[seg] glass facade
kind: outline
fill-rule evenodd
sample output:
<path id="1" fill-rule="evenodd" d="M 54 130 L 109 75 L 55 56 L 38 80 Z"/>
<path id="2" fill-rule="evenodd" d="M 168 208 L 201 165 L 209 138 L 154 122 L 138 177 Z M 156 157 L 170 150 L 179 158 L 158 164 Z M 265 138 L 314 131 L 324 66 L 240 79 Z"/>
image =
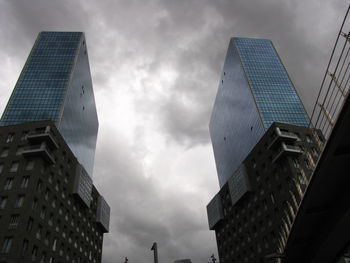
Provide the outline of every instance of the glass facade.
<path id="1" fill-rule="evenodd" d="M 67 143 L 91 177 L 92 174 L 98 129 L 98 121 L 89 64 L 86 44 L 82 37 L 80 49 L 77 52 L 76 60 L 74 70 L 72 73 L 66 96 L 61 119 L 59 126 L 59 129 Z"/>
<path id="2" fill-rule="evenodd" d="M 252 189 L 249 176 L 247 172 L 247 170 L 244 163 L 242 163 L 239 167 L 228 180 L 229 191 L 231 199 L 232 205 L 234 205 L 247 193 Z"/>
<path id="3" fill-rule="evenodd" d="M 235 45 L 239 53 L 242 65 L 261 117 L 265 129 L 268 129 L 273 122 L 281 122 L 304 126 L 309 126 L 309 119 L 289 77 L 271 41 L 263 39 L 234 38 Z"/>
<path id="4" fill-rule="evenodd" d="M 90 207 L 91 202 L 92 198 L 92 191 L 93 183 L 91 178 L 87 173 L 83 166 L 79 165 L 77 165 L 75 179 L 73 189 L 73 193 L 77 195 L 83 202 L 87 207 Z"/>
<path id="5" fill-rule="evenodd" d="M 220 194 L 218 194 L 214 196 L 214 197 L 207 206 L 207 212 L 209 227 L 212 231 L 214 229 L 215 225 L 221 221 L 224 217 L 222 205 L 220 197 Z"/>
<path id="6" fill-rule="evenodd" d="M 97 202 L 97 208 L 96 217 L 96 221 L 102 225 L 106 232 L 110 231 L 109 230 L 110 216 L 110 208 L 108 204 L 103 197 L 104 196 L 99 196 Z"/>
<path id="7" fill-rule="evenodd" d="M 91 177 L 92 176 L 94 157 L 98 127 L 98 122 L 87 52 L 84 33 L 80 32 L 40 32 L 18 80 L 0 121 L 0 126 L 12 125 L 27 122 L 43 120 L 52 120 L 56 125 L 64 138 L 79 161 L 85 168 Z"/>
<path id="8" fill-rule="evenodd" d="M 309 126 L 309 118 L 281 61 L 271 41 L 266 39 L 232 38 L 230 42 L 224 65 L 223 71 L 209 126 L 219 180 L 220 187 L 224 184 L 237 168 L 273 122 L 280 122 L 303 126 Z"/>

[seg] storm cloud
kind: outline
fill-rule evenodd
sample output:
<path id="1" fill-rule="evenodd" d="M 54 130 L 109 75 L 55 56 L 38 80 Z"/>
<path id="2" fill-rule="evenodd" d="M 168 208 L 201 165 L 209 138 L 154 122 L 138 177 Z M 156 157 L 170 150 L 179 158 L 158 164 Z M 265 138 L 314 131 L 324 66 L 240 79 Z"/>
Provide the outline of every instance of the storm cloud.
<path id="1" fill-rule="evenodd" d="M 280 56 L 285 65 L 307 110 L 311 110 L 329 58 L 331 49 L 347 7 L 346 1 L 336 0 L 332 1 L 320 0 L 301 1 L 289 0 L 135 0 L 79 0 L 75 1 L 67 0 L 5 0 L 0 2 L 0 57 L 2 64 L 0 71 L 0 111 L 2 112 L 38 33 L 42 31 L 84 31 L 86 35 L 91 69 L 100 125 L 95 161 L 94 182 L 110 204 L 112 211 L 110 233 L 104 236 L 103 263 L 123 262 L 125 255 L 132 262 L 152 262 L 153 258 L 150 249 L 154 240 L 158 242 L 160 262 L 170 262 L 182 258 L 191 258 L 193 263 L 208 262 L 211 254 L 216 252 L 215 235 L 208 229 L 205 206 L 219 189 L 208 130 L 208 124 L 229 40 L 232 36 L 268 38 L 273 41 Z"/>

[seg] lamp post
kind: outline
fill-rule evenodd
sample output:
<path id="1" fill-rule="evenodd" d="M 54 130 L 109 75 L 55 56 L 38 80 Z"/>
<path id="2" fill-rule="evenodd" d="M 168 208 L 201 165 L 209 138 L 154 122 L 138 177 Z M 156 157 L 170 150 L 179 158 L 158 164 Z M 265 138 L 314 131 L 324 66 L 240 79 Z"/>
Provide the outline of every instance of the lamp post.
<path id="1" fill-rule="evenodd" d="M 158 257 L 157 244 L 158 243 L 154 242 L 151 248 L 152 251 L 153 249 L 154 259 L 154 263 L 158 263 Z"/>

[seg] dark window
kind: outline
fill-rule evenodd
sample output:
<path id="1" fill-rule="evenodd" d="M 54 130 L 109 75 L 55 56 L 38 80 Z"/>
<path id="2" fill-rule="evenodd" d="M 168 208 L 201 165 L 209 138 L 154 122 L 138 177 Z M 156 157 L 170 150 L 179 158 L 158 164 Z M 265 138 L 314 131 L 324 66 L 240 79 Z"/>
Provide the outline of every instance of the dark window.
<path id="1" fill-rule="evenodd" d="M 48 231 L 47 230 L 45 237 L 44 243 L 47 245 L 49 244 L 50 237 L 51 233 Z"/>
<path id="2" fill-rule="evenodd" d="M 68 183 L 69 178 L 69 174 L 67 172 L 65 175 L 64 182 L 67 183 Z M 1 171 L 0 170 L 0 172 L 1 172 Z"/>
<path id="3" fill-rule="evenodd" d="M 29 232 L 32 230 L 33 223 L 33 219 L 31 218 L 29 218 L 27 224 L 26 231 Z"/>
<path id="4" fill-rule="evenodd" d="M 50 191 L 48 188 L 45 190 L 45 199 L 48 200 L 49 199 Z"/>
<path id="5" fill-rule="evenodd" d="M 35 261 L 36 260 L 38 248 L 35 246 L 33 246 L 31 258 L 32 258 L 32 261 Z"/>
<path id="6" fill-rule="evenodd" d="M 15 208 L 19 208 L 23 206 L 24 200 L 24 195 L 19 195 L 17 199 L 16 200 L 15 204 Z"/>
<path id="7" fill-rule="evenodd" d="M 40 240 L 42 237 L 42 226 L 39 225 L 35 236 L 36 236 L 36 238 Z"/>
<path id="8" fill-rule="evenodd" d="M 52 248 L 53 251 L 56 251 L 57 243 L 57 238 L 54 238 Z"/>
<path id="9" fill-rule="evenodd" d="M 2 157 L 3 158 L 8 156 L 9 149 L 8 148 L 4 148 L 2 152 L 1 153 L 0 157 Z"/>
<path id="10" fill-rule="evenodd" d="M 22 255 L 24 255 L 28 249 L 28 240 L 24 239 L 22 245 Z"/>
<path id="11" fill-rule="evenodd" d="M 26 166 L 26 170 L 32 170 L 34 167 L 34 161 L 29 161 Z"/>
<path id="12" fill-rule="evenodd" d="M 16 153 L 17 156 L 22 154 L 22 153 L 24 149 L 24 147 L 18 147 Z"/>
<path id="13" fill-rule="evenodd" d="M 36 190 L 38 191 L 36 192 L 41 192 L 42 188 L 42 182 L 39 180 L 37 184 Z"/>
<path id="14" fill-rule="evenodd" d="M 9 178 L 7 178 L 5 182 L 4 189 L 4 190 L 8 190 L 12 189 L 13 181 L 13 177 Z"/>
<path id="15" fill-rule="evenodd" d="M 310 163 L 308 159 L 305 159 L 305 163 L 307 168 L 311 168 Z"/>
<path id="16" fill-rule="evenodd" d="M 27 188 L 29 183 L 29 176 L 25 176 L 22 178 L 21 187 L 22 188 Z"/>
<path id="17" fill-rule="evenodd" d="M 46 208 L 47 207 L 43 206 L 40 212 L 40 216 L 43 220 L 45 218 L 46 214 Z"/>
<path id="18" fill-rule="evenodd" d="M 10 249 L 11 249 L 12 241 L 12 237 L 5 237 L 3 244 L 1 248 L 1 253 L 9 253 Z"/>
<path id="19" fill-rule="evenodd" d="M 275 198 L 273 193 L 270 194 L 270 195 L 272 203 L 275 204 Z"/>
<path id="20" fill-rule="evenodd" d="M 32 209 L 35 210 L 37 209 L 38 204 L 38 200 L 35 198 L 32 203 Z"/>
<path id="21" fill-rule="evenodd" d="M 26 140 L 29 132 L 27 131 L 23 131 L 21 138 L 21 140 Z"/>
<path id="22" fill-rule="evenodd" d="M 4 209 L 6 207 L 7 199 L 9 198 L 5 197 L 0 197 L 0 209 Z"/>
<path id="23" fill-rule="evenodd" d="M 14 137 L 14 133 L 9 133 L 7 139 L 6 138 L 6 143 L 11 143 L 12 142 Z"/>
<path id="24" fill-rule="evenodd" d="M 17 228 L 19 220 L 19 215 L 17 214 L 13 215 L 11 215 L 10 220 L 9 227 L 10 229 L 14 229 Z"/>
<path id="25" fill-rule="evenodd" d="M 38 127 L 40 128 L 36 128 L 35 131 L 39 133 L 44 132 L 46 131 L 46 127 Z"/>
<path id="26" fill-rule="evenodd" d="M 40 263 L 45 263 L 46 261 L 46 252 L 43 252 L 41 258 Z"/>
<path id="27" fill-rule="evenodd" d="M 54 217 L 53 213 L 50 213 L 48 223 L 51 227 L 53 224 Z"/>

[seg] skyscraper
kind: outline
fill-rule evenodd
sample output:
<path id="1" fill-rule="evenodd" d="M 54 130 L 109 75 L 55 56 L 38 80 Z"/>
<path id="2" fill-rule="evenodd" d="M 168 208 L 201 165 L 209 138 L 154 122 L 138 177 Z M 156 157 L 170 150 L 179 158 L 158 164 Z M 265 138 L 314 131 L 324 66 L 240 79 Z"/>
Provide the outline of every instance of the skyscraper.
<path id="1" fill-rule="evenodd" d="M 0 131 L 0 226 L 0 262 L 42 262 L 49 263 L 60 262 L 64 263 L 101 262 L 102 254 L 103 234 L 109 231 L 110 207 L 93 184 L 92 171 L 98 124 L 84 34 L 80 32 L 41 32 L 38 37 L 24 67 L 2 117 Z"/>
<path id="2" fill-rule="evenodd" d="M 263 39 L 231 38 L 216 99 L 209 126 L 220 185 L 220 190 L 208 204 L 207 209 L 209 228 L 215 230 L 220 262 L 265 262 L 269 260 L 283 257 L 286 241 L 300 203 L 324 143 L 324 139 L 320 131 L 308 127 L 309 119 L 289 77 L 271 41 Z"/>
<path id="3" fill-rule="evenodd" d="M 11 125 L 40 120 L 52 120 L 59 130 L 73 152 L 90 176 L 92 176 L 98 126 L 98 122 L 93 90 L 87 50 L 84 33 L 80 32 L 40 32 L 18 80 L 0 121 L 1 126 Z"/>
<path id="4" fill-rule="evenodd" d="M 309 118 L 279 57 L 271 41 L 266 39 L 232 38 L 229 45 L 219 86 L 209 126 L 219 181 L 221 187 L 235 171 L 273 122 L 279 122 L 305 126 L 309 126 Z"/>

